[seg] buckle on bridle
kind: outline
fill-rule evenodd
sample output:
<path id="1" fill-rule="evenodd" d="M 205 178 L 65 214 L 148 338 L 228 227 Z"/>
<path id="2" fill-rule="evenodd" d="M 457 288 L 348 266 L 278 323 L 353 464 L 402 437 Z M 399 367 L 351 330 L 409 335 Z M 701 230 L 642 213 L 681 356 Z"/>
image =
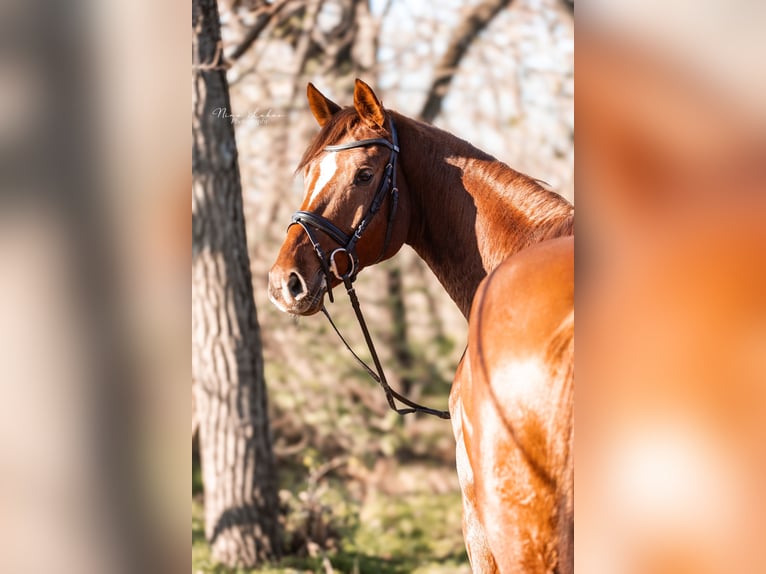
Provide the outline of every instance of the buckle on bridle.
<path id="1" fill-rule="evenodd" d="M 349 278 L 353 277 L 355 270 L 355 260 L 352 254 L 345 248 L 341 247 L 332 251 L 329 257 L 329 266 L 330 270 L 337 279 L 341 281 L 344 281 Z M 349 266 L 349 270 L 344 274 L 340 274 L 335 257 L 340 252 L 348 256 Z"/>

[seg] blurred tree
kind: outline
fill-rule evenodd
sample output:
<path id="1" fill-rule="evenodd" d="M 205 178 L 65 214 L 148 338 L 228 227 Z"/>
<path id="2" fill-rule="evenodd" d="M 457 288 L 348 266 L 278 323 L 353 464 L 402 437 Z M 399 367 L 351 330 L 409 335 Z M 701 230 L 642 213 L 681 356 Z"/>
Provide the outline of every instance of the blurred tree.
<path id="1" fill-rule="evenodd" d="M 408 336 L 408 325 L 404 291 L 402 281 L 401 265 L 396 262 L 391 264 L 387 272 L 387 305 L 392 318 L 391 334 L 389 340 L 393 353 L 393 359 L 397 362 L 398 372 L 396 376 L 399 382 L 400 391 L 408 396 L 412 394 L 414 382 L 411 375 L 415 360 L 411 348 L 411 343 Z"/>
<path id="2" fill-rule="evenodd" d="M 446 50 L 436 66 L 432 83 L 428 90 L 426 101 L 419 115 L 422 120 L 431 123 L 439 114 L 453 78 L 457 71 L 459 65 L 472 43 L 500 12 L 509 6 L 512 0 L 484 0 L 468 11 L 466 15 L 456 28 Z"/>
<path id="3" fill-rule="evenodd" d="M 262 345 L 253 294 L 242 204 L 242 195 L 233 125 L 224 115 L 231 112 L 228 87 L 222 53 L 218 10 L 215 0 L 193 0 L 193 147 L 192 217 L 193 223 L 192 305 L 192 338 L 194 394 L 205 492 L 205 531 L 215 559 L 229 565 L 253 566 L 280 554 L 279 508 L 263 371 Z"/>

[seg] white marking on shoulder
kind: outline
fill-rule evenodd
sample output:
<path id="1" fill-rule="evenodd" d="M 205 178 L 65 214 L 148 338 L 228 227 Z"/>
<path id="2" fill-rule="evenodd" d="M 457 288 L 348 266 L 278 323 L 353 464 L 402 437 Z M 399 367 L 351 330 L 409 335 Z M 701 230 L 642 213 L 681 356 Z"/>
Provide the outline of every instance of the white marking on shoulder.
<path id="1" fill-rule="evenodd" d="M 544 365 L 535 358 L 511 361 L 494 372 L 491 380 L 485 383 L 492 386 L 494 399 L 486 400 L 480 406 L 478 415 L 482 428 L 483 443 L 479 447 L 482 468 L 493 470 L 484 476 L 486 487 L 500 493 L 504 490 L 508 470 L 506 458 L 498 458 L 498 441 L 506 442 L 510 441 L 509 426 L 513 429 L 519 428 L 531 413 L 539 413 L 549 395 L 545 391 L 548 379 Z M 498 410 L 498 402 L 502 407 L 503 411 Z"/>
<path id="2" fill-rule="evenodd" d="M 309 198 L 309 207 L 323 190 L 332 178 L 337 170 L 336 155 L 334 152 L 329 152 L 322 160 L 319 165 L 319 175 Z"/>
<path id="3" fill-rule="evenodd" d="M 550 378 L 544 364 L 535 357 L 522 360 L 514 360 L 503 366 L 494 377 L 503 383 L 494 385 L 496 389 L 502 390 L 505 399 L 509 399 L 522 409 L 526 409 L 538 406 L 542 396 L 545 396 L 545 390 Z"/>
<path id="4" fill-rule="evenodd" d="M 517 359 L 499 367 L 491 375 L 491 381 L 486 381 L 492 388 L 497 401 L 505 410 L 504 415 L 509 423 L 513 424 L 525 420 L 529 413 L 541 414 L 546 412 L 547 404 L 551 399 L 551 379 L 545 365 L 537 357 L 530 357 L 525 359 Z M 485 413 L 482 417 L 482 424 L 487 428 L 487 419 L 491 418 L 490 413 Z M 486 408 L 491 410 L 497 408 L 494 401 L 487 401 Z"/>

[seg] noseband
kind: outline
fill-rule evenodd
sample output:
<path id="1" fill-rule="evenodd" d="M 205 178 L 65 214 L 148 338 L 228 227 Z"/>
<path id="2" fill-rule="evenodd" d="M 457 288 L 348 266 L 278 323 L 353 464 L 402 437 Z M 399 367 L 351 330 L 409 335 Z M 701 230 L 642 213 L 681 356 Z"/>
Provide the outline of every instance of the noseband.
<path id="1" fill-rule="evenodd" d="M 393 118 L 388 116 L 391 132 L 391 141 L 384 138 L 367 139 L 336 145 L 326 146 L 323 151 L 334 152 L 376 145 L 383 145 L 391 150 L 390 157 L 377 190 L 367 211 L 349 236 L 323 216 L 307 211 L 298 211 L 293 214 L 289 227 L 298 224 L 304 230 L 312 245 L 324 273 L 327 293 L 330 301 L 334 302 L 332 291 L 333 276 L 344 284 L 375 365 L 376 371 L 367 365 L 354 351 L 337 328 L 326 308 L 322 306 L 322 311 L 341 340 L 354 357 L 373 379 L 379 383 L 384 390 L 390 408 L 402 415 L 418 412 L 429 414 L 446 419 L 450 418 L 449 412 L 428 408 L 414 402 L 401 395 L 391 388 L 387 381 L 364 318 L 353 284 L 360 270 L 356 246 L 361 237 L 389 194 L 391 198 L 384 242 L 380 253 L 373 265 L 382 259 L 390 245 L 392 226 L 398 204 L 398 189 L 396 183 L 396 164 L 399 150 L 397 133 Z M 339 246 L 327 257 L 314 232 L 318 230 L 326 234 Z M 345 272 L 341 272 L 336 259 L 340 256 L 346 256 L 348 267 Z M 398 408 L 393 399 L 398 400 L 410 408 Z"/>

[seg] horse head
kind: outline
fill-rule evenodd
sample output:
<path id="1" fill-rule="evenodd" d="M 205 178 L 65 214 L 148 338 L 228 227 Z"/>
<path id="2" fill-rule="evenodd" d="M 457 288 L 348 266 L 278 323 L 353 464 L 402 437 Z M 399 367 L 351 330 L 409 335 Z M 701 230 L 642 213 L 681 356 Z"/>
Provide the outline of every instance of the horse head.
<path id="1" fill-rule="evenodd" d="M 299 210 L 295 213 L 277 258 L 269 273 L 269 298 L 280 310 L 297 315 L 312 315 L 322 308 L 325 294 L 332 296 L 332 288 L 345 281 L 352 281 L 361 269 L 393 256 L 401 247 L 407 237 L 410 211 L 404 178 L 397 160 L 399 150 L 396 130 L 391 114 L 386 111 L 370 87 L 360 80 L 356 80 L 353 107 L 342 108 L 319 92 L 312 84 L 308 83 L 307 94 L 310 108 L 321 129 L 306 151 L 296 171 L 303 175 L 305 195 Z"/>

